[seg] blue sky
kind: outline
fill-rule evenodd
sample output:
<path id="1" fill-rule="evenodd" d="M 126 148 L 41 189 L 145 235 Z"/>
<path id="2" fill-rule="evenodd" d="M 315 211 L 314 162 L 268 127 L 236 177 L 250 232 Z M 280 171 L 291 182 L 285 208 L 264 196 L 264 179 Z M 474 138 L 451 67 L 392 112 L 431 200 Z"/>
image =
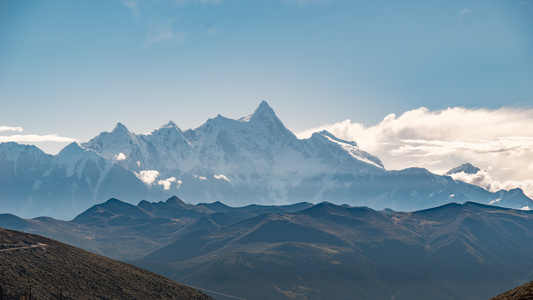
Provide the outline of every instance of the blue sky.
<path id="1" fill-rule="evenodd" d="M 262 100 L 267 100 L 288 128 L 296 132 L 346 120 L 369 127 L 379 124 L 388 115 L 393 113 L 397 116 L 426 106 L 430 113 L 458 107 L 474 110 L 487 109 L 496 113 L 503 109 L 513 108 L 519 113 L 533 109 L 533 0 L 427 1 L 253 0 L 96 0 L 92 1 L 70 0 L 24 1 L 0 0 L 0 127 L 0 136 L 17 135 L 48 136 L 50 140 L 65 138 L 86 141 L 100 132 L 110 130 L 120 121 L 136 133 L 148 132 L 173 119 L 182 129 L 195 128 L 218 113 L 233 119 L 250 114 Z M 66 144 L 60 143 L 36 143 L 46 151 L 55 153 Z"/>

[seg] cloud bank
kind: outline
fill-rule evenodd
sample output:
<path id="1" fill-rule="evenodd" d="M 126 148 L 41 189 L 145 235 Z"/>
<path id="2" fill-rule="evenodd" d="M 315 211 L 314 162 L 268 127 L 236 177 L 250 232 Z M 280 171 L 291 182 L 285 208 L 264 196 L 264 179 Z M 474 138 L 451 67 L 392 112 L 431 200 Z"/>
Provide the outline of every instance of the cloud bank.
<path id="1" fill-rule="evenodd" d="M 456 173 L 451 175 L 453 179 L 462 181 L 480 186 L 492 192 L 495 192 L 503 189 L 508 190 L 518 187 L 531 197 L 533 190 L 533 180 L 513 181 L 500 182 L 493 179 L 486 170 L 481 170 L 474 174 L 467 174 L 463 172 Z"/>
<path id="2" fill-rule="evenodd" d="M 0 126 L 0 132 L 22 132 L 23 130 L 23 128 L 21 127 L 16 127 L 4 126 Z"/>
<path id="3" fill-rule="evenodd" d="M 399 115 L 389 114 L 377 125 L 368 127 L 360 123 L 355 123 L 348 120 L 315 128 L 297 133 L 298 138 L 307 138 L 314 132 L 326 130 L 343 139 L 356 141 L 361 148 L 380 157 L 387 169 L 401 169 L 409 167 L 424 167 L 433 172 L 441 174 L 463 163 L 468 162 L 490 173 L 493 181 L 492 185 L 507 189 L 515 187 L 523 187 L 529 196 L 533 196 L 533 189 L 528 181 L 533 179 L 533 109 L 523 109 L 503 108 L 491 110 L 487 109 L 471 109 L 456 107 L 434 111 L 422 107 Z"/>
<path id="4" fill-rule="evenodd" d="M 7 142 L 28 143 L 51 142 L 58 142 L 71 143 L 77 141 L 74 138 L 62 137 L 57 134 L 41 135 L 30 134 L 28 135 L 16 135 L 4 136 L 0 136 L 0 142 Z"/>

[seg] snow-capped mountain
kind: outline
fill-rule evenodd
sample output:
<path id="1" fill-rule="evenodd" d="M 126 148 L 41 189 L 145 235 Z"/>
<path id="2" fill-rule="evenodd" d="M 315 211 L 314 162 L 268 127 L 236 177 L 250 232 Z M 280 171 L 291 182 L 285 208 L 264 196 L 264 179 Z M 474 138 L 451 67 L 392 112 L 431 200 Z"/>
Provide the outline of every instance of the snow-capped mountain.
<path id="1" fill-rule="evenodd" d="M 149 185 L 166 189 L 169 194 L 175 194 L 193 203 L 220 201 L 233 205 L 244 205 L 252 203 L 273 204 L 295 203 L 300 201 L 346 203 L 353 205 L 366 205 L 377 209 L 390 208 L 398 210 L 412 210 L 432 207 L 450 202 L 476 201 L 483 203 L 506 203 L 508 207 L 521 208 L 531 201 L 528 197 L 512 197 L 520 200 L 507 201 L 507 192 L 491 193 L 479 187 L 455 180 L 450 177 L 433 174 L 424 169 L 414 168 L 398 171 L 386 171 L 378 158 L 360 149 L 355 142 L 341 140 L 326 131 L 315 133 L 308 139 L 301 140 L 285 127 L 268 104 L 263 101 L 252 115 L 235 120 L 218 115 L 197 128 L 182 131 L 172 122 L 148 134 L 138 135 L 130 132 L 120 122 L 112 132 L 104 132 L 81 146 L 97 152 L 105 158 L 133 171 Z"/>
<path id="2" fill-rule="evenodd" d="M 312 193 L 311 198 L 307 192 L 303 193 L 294 189 L 310 178 L 320 177 L 324 174 L 336 174 L 346 172 L 355 172 L 359 174 L 370 174 L 383 171 L 383 165 L 378 158 L 360 149 L 356 143 L 341 140 L 326 132 L 317 133 L 307 140 L 300 140 L 284 126 L 267 103 L 263 101 L 252 115 L 238 120 L 229 119 L 219 115 L 197 128 L 183 132 L 172 122 L 148 134 L 137 135 L 130 132 L 120 123 L 112 132 L 104 132 L 81 146 L 97 152 L 108 160 L 112 160 L 140 175 L 144 172 L 156 170 L 159 175 L 153 184 L 172 178 L 176 179 L 175 184 L 171 183 L 169 190 L 192 202 L 210 202 L 219 200 L 236 205 L 255 203 L 285 203 L 303 200 L 320 200 L 320 193 Z"/>
<path id="3" fill-rule="evenodd" d="M 372 207 L 376 209 L 417 210 L 453 202 L 472 201 L 514 208 L 533 208 L 533 202 L 519 190 L 490 192 L 480 187 L 444 176 L 434 174 L 425 169 L 413 168 L 397 171 L 386 170 L 379 159 L 361 149 L 355 142 L 342 140 L 326 131 L 314 133 L 309 139 L 299 139 L 286 128 L 266 102 L 262 102 L 252 115 L 235 120 L 218 115 L 197 128 L 182 131 L 173 121 L 147 134 L 134 134 L 120 123 L 110 132 L 103 132 L 89 141 L 80 145 L 72 143 L 55 156 L 46 154 L 36 147 L 9 143 L 0 144 L 0 212 L 10 212 L 25 217 L 45 215 L 61 218 L 71 218 L 85 209 L 113 197 L 135 204 L 142 200 L 153 200 L 176 195 L 192 203 L 221 201 L 233 206 L 253 204 L 285 204 L 301 202 L 328 202 Z M 464 165 L 453 170 L 460 172 L 476 170 L 474 166 Z"/>
<path id="4" fill-rule="evenodd" d="M 46 154 L 34 146 L 21 145 L 14 143 L 1 143 L 0 148 L 0 211 L 14 213 L 22 217 L 51 216 L 57 218 L 67 219 L 95 204 L 100 203 L 112 197 L 120 197 L 137 201 L 150 196 L 150 189 L 131 172 L 110 161 L 106 160 L 94 151 L 81 148 L 78 144 L 74 143 L 67 146 L 56 156 Z"/>
<path id="5" fill-rule="evenodd" d="M 461 165 L 452 169 L 445 173 L 445 175 L 451 175 L 463 172 L 466 174 L 475 174 L 480 171 L 482 170 L 477 167 L 476 167 L 469 163 L 465 163 Z"/>

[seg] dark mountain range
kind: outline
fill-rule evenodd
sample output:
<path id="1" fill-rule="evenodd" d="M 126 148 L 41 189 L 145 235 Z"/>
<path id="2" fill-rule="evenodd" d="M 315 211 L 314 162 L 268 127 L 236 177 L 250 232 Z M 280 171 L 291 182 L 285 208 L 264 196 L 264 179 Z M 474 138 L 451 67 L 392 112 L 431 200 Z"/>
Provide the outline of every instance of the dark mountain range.
<path id="1" fill-rule="evenodd" d="M 0 227 L 43 235 L 100 254 L 113 258 L 123 260 L 129 260 L 139 258 L 170 243 L 181 233 L 201 228 L 207 229 L 218 228 L 267 212 L 292 212 L 312 206 L 308 203 L 302 203 L 284 206 L 264 206 L 252 205 L 238 208 L 230 207 L 220 203 L 191 205 L 174 196 L 163 202 L 154 202 L 142 201 L 136 206 L 113 198 L 104 203 L 93 206 L 70 221 L 57 220 L 47 217 L 41 217 L 29 220 L 9 214 L 0 214 Z"/>
<path id="2" fill-rule="evenodd" d="M 55 156 L 45 154 L 36 147 L 9 143 L 0 143 L 0 212 L 11 213 L 24 217 L 48 216 L 68 220 L 95 204 L 114 197 L 132 204 L 143 199 L 153 201 L 175 194 L 194 203 L 222 201 L 233 206 L 243 206 L 251 204 L 274 205 L 304 202 L 320 203 L 324 201 L 355 206 L 367 206 L 377 210 L 388 209 L 410 211 L 438 206 L 446 203 L 471 201 L 519 209 L 533 206 L 533 201 L 523 194 L 521 190 L 490 192 L 480 187 L 435 174 L 421 168 L 413 168 L 397 171 L 386 171 L 380 159 L 364 151 L 356 142 L 342 140 L 325 131 L 314 133 L 309 139 L 299 139 L 285 127 L 267 102 L 262 102 L 252 115 L 236 120 L 226 118 L 219 115 L 197 128 L 182 131 L 173 121 L 147 134 L 134 134 L 120 123 L 110 132 L 103 132 L 86 143 L 69 145 Z M 454 171 L 475 172 L 474 166 L 463 165 Z M 159 209 L 156 204 L 152 207 L 143 207 L 148 212 Z M 176 204 L 175 209 L 182 209 Z"/>
<path id="3" fill-rule="evenodd" d="M 218 203 L 191 205 L 173 197 L 164 202 L 141 202 L 136 206 L 114 199 L 92 207 L 71 221 L 60 221 L 44 217 L 28 220 L 11 215 L 0 215 L 0 227 L 7 227 L 53 237 L 91 251 L 127 261 L 186 284 L 248 299 L 389 299 L 485 299 L 533 279 L 533 261 L 530 257 L 530 251 L 533 247 L 533 213 L 472 203 L 452 204 L 415 212 L 378 211 L 365 207 L 340 206 L 329 203 L 313 205 L 308 203 L 280 206 L 265 206 L 253 205 L 237 208 Z"/>
<path id="4" fill-rule="evenodd" d="M 161 276 L 139 268 L 79 249 L 45 237 L 0 228 L 0 283 L 2 287 L 2 299 L 21 299 L 24 295 L 32 299 L 85 299 L 207 299 L 212 298 L 192 288 L 179 284 Z"/>
<path id="5" fill-rule="evenodd" d="M 431 209 L 409 213 L 403 212 L 378 212 L 368 208 L 346 207 L 323 203 L 295 213 L 267 213 L 223 227 L 208 229 L 203 228 L 181 233 L 175 241 L 134 263 L 184 283 L 249 299 L 486 299 L 533 278 L 531 252 L 533 245 L 533 213 L 489 206 L 469 202 L 464 204 L 449 204 Z"/>

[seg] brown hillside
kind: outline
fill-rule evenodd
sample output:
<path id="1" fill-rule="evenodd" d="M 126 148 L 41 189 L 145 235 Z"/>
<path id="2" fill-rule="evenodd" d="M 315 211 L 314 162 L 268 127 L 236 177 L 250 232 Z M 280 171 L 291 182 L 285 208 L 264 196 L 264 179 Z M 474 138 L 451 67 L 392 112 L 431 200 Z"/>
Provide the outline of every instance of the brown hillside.
<path id="1" fill-rule="evenodd" d="M 490 299 L 491 300 L 533 300 L 533 281 L 528 283 L 511 290 L 503 293 L 497 296 Z"/>
<path id="2" fill-rule="evenodd" d="M 0 228 L 0 282 L 2 286 L 4 299 L 19 299 L 29 293 L 31 287 L 32 299 L 59 299 L 61 293 L 63 299 L 212 299 L 212 298 L 192 288 L 179 284 L 161 276 L 128 264 L 120 262 L 50 239 L 40 236 Z"/>

